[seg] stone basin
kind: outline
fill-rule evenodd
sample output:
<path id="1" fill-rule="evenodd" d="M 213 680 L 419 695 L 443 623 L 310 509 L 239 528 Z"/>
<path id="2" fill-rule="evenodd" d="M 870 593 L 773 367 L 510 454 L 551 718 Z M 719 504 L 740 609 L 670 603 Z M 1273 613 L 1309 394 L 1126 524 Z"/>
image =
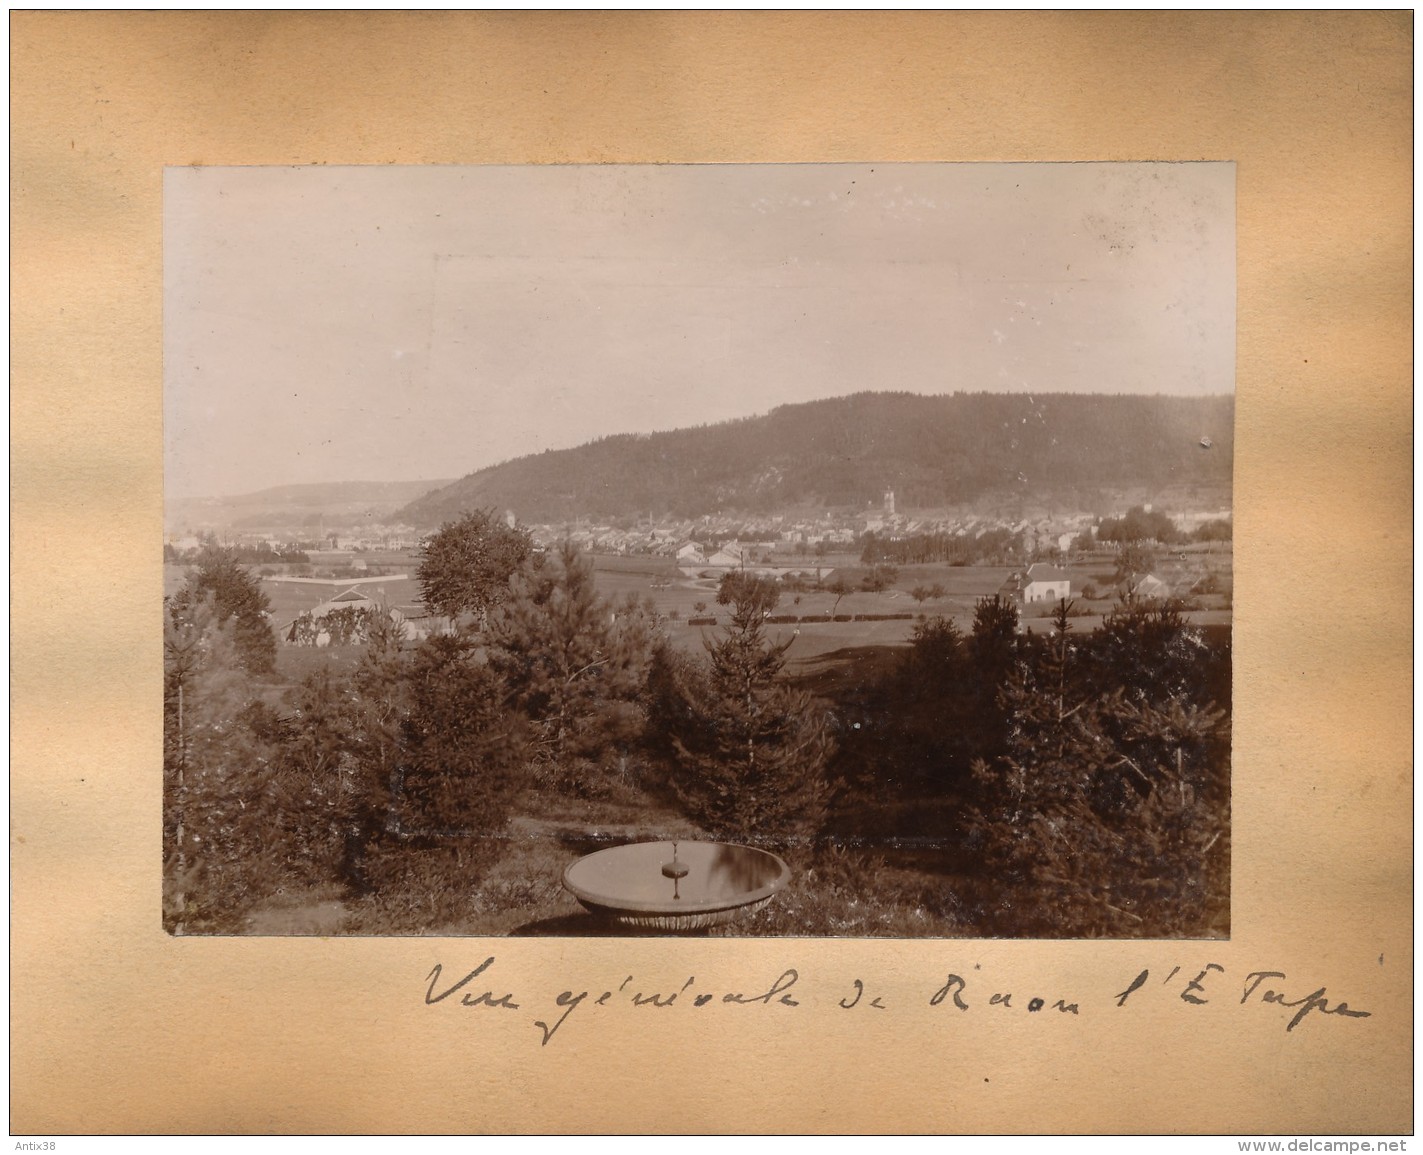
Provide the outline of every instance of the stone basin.
<path id="1" fill-rule="evenodd" d="M 629 929 L 679 931 L 700 930 L 722 925 L 761 909 L 790 880 L 790 868 L 775 854 L 750 847 L 712 842 L 663 841 L 629 844 L 598 851 L 572 862 L 563 873 L 563 885 L 590 911 Z"/>

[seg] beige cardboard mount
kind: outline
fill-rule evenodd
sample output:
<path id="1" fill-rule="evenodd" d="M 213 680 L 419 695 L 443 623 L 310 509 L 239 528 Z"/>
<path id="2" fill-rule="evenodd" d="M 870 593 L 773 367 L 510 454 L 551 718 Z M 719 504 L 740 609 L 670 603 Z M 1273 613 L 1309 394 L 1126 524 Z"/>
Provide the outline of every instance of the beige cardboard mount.
<path id="1" fill-rule="evenodd" d="M 1412 1128 L 1411 433 L 1411 13 L 383 14 L 12 13 L 12 745 L 11 1130 L 20 1134 L 127 1131 L 906 1131 L 1399 1133 Z M 162 169 L 168 165 L 1033 160 L 1230 160 L 1237 163 L 1238 244 L 1233 937 L 1228 943 L 769 941 L 171 940 L 159 926 Z M 1323 988 L 1369 1018 L 1312 1013 L 1291 1032 L 1283 1007 L 1240 998 L 1250 973 L 1268 969 L 1292 1001 Z M 479 981 L 520 1009 L 424 1004 L 432 966 L 459 973 L 496 959 Z M 631 974 L 636 990 L 668 992 L 692 977 L 717 1000 L 658 1009 L 589 1003 Z M 953 972 L 966 978 L 969 1012 L 933 998 Z M 762 994 L 793 968 L 797 983 L 766 1002 L 725 1003 L 722 993 Z M 542 1046 L 563 991 L 591 993 Z M 1150 978 L 1119 1008 L 1115 997 L 1144 969 Z M 1204 1004 L 1179 995 L 1204 970 Z"/>

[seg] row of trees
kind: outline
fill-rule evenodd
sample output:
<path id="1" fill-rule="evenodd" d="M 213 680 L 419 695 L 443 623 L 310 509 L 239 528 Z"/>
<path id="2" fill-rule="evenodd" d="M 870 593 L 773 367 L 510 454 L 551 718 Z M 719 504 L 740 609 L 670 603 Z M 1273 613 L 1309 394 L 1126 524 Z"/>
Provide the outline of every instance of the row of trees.
<path id="1" fill-rule="evenodd" d="M 239 563 L 257 565 L 286 564 L 304 564 L 309 562 L 309 557 L 301 548 L 285 547 L 275 547 L 265 541 L 255 544 L 229 547 L 224 551 Z M 211 551 L 218 548 L 216 541 L 212 539 L 195 549 L 181 550 L 170 543 L 164 545 L 164 564 L 177 564 L 189 561 L 200 562 Z"/>
<path id="2" fill-rule="evenodd" d="M 867 564 L 891 562 L 897 564 L 946 564 L 954 566 L 1009 564 L 1024 557 L 1023 535 L 1004 528 L 996 528 L 979 534 L 938 532 L 889 537 L 869 532 L 862 539 L 862 560 Z M 1113 546 L 1143 548 L 1152 543 L 1171 545 L 1232 540 L 1232 524 L 1226 519 L 1211 519 L 1190 532 L 1180 529 L 1167 513 L 1136 505 L 1120 518 L 1103 518 L 1094 531 L 1080 532 L 1070 544 L 1071 551 L 1089 552 L 1102 543 Z"/>
<path id="3" fill-rule="evenodd" d="M 893 563 L 899 565 L 937 563 L 959 566 L 1004 564 L 1022 556 L 1022 535 L 1005 528 L 995 528 L 976 535 L 963 532 L 951 533 L 941 531 L 901 536 L 882 536 L 873 532 L 863 535 L 861 558 L 865 564 Z"/>

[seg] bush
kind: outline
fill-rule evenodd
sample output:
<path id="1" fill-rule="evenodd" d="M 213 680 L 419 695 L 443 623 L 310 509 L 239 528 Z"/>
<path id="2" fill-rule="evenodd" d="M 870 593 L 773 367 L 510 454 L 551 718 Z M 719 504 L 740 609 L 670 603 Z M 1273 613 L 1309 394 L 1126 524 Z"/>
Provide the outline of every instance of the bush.
<path id="1" fill-rule="evenodd" d="M 477 885 L 497 852 L 493 843 L 486 840 L 485 845 L 466 847 L 405 845 L 389 841 L 372 848 L 365 860 L 369 891 L 352 907 L 350 929 L 362 934 L 427 933 L 464 922 L 477 914 L 474 896 Z"/>

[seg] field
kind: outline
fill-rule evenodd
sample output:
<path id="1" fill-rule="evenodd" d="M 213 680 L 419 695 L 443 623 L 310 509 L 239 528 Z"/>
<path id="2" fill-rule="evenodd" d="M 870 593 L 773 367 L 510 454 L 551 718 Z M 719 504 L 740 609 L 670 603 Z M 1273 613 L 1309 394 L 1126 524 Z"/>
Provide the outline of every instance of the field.
<path id="1" fill-rule="evenodd" d="M 913 614 L 910 620 L 778 624 L 770 627 L 771 635 L 791 639 L 788 657 L 791 674 L 813 673 L 826 655 L 866 647 L 906 645 L 920 617 L 939 615 L 953 619 L 964 633 L 970 632 L 977 599 L 995 594 L 1013 570 L 1009 567 L 930 565 L 901 566 L 893 588 L 877 593 L 857 591 L 840 598 L 823 591 L 783 594 L 776 614 L 817 615 Z M 669 560 L 600 556 L 596 558 L 598 587 L 605 596 L 648 598 L 667 621 L 668 637 L 678 647 L 698 653 L 710 628 L 684 625 L 692 616 L 726 616 L 727 609 L 716 605 L 716 580 L 683 578 Z M 1115 603 L 1115 596 L 1089 600 L 1080 599 L 1073 629 L 1086 632 L 1098 628 Z M 1232 616 L 1224 598 L 1202 598 L 1202 608 L 1186 614 L 1197 625 L 1229 625 Z M 1105 594 L 1112 590 L 1110 559 L 1073 570 L 1074 584 L 1089 582 Z M 1040 632 L 1048 628 L 1050 605 L 1030 607 L 1023 615 L 1024 627 Z M 854 585 L 867 570 L 849 558 L 825 559 Z M 909 591 L 938 584 L 944 596 L 917 602 Z M 1229 556 L 1219 558 L 1228 580 Z M 1168 581 L 1178 575 L 1163 566 Z"/>
<path id="2" fill-rule="evenodd" d="M 828 592 L 784 593 L 776 614 L 813 615 L 913 614 L 909 620 L 776 624 L 771 635 L 790 639 L 788 671 L 794 675 L 817 673 L 825 656 L 861 648 L 906 645 L 919 618 L 940 615 L 952 618 L 965 634 L 971 629 L 976 600 L 994 594 L 1013 570 L 1008 567 L 929 565 L 901 566 L 894 587 L 879 593 L 856 591 L 838 599 Z M 685 625 L 689 618 L 713 616 L 724 620 L 727 610 L 716 605 L 716 579 L 685 579 L 669 558 L 595 555 L 598 591 L 612 600 L 630 596 L 649 601 L 664 621 L 669 641 L 688 652 L 700 652 L 710 627 Z M 263 580 L 262 587 L 271 604 L 273 628 L 280 633 L 296 616 L 349 587 L 339 579 L 321 585 Z M 360 589 L 394 607 L 419 606 L 418 556 L 380 555 L 369 562 L 407 577 L 361 585 Z M 279 645 L 278 670 L 283 680 L 294 682 L 321 666 L 350 667 L 358 656 L 357 650 L 303 648 Z M 1186 617 L 1196 625 L 1230 625 L 1229 597 L 1208 594 Z M 1111 558 L 1099 558 L 1072 569 L 1075 589 L 1089 581 L 1105 596 L 1112 592 Z M 1111 595 L 1090 600 L 1079 597 L 1074 630 L 1085 632 L 1097 629 L 1115 602 Z M 865 569 L 853 557 L 837 555 L 818 560 L 856 586 Z M 1023 615 L 1024 627 L 1039 633 L 1048 628 L 1049 606 L 1030 607 Z M 1168 582 L 1179 579 L 1189 564 L 1200 567 L 1201 560 L 1170 559 L 1159 569 Z M 165 566 L 165 595 L 176 591 L 183 581 L 183 566 Z M 1230 555 L 1227 551 L 1209 558 L 1209 564 L 1229 582 Z M 909 591 L 938 584 L 944 596 L 916 602 Z M 813 569 L 817 558 L 795 559 L 788 562 Z"/>

